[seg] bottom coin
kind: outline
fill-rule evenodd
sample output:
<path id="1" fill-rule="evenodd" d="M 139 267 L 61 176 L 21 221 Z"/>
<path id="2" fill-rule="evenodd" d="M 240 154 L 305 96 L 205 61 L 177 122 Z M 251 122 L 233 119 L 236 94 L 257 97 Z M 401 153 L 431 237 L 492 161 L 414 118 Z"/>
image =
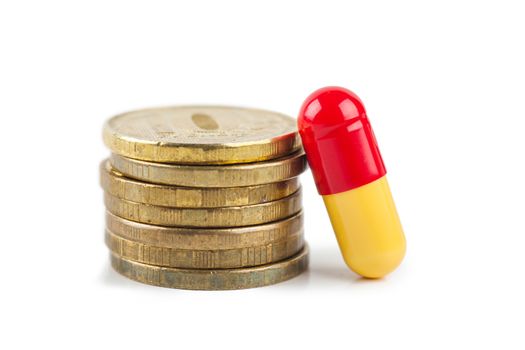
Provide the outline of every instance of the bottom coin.
<path id="1" fill-rule="evenodd" d="M 115 254 L 111 254 L 111 262 L 114 269 L 121 274 L 131 279 L 147 284 L 171 288 L 198 290 L 223 290 L 242 289 L 258 287 L 274 284 L 296 277 L 308 268 L 308 249 L 306 245 L 298 254 L 279 262 L 250 268 L 226 269 L 185 269 L 161 267 L 134 262 L 123 258 Z"/>

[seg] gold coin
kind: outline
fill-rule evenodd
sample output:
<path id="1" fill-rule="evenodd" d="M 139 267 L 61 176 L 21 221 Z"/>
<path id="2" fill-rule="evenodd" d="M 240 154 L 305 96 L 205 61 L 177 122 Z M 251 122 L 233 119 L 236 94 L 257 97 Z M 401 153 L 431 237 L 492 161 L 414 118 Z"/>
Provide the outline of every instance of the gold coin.
<path id="1" fill-rule="evenodd" d="M 232 227 L 254 225 L 275 221 L 291 216 L 301 210 L 301 191 L 300 189 L 293 194 L 282 199 L 261 204 L 242 206 L 215 208 L 179 208 L 156 206 L 124 200 L 113 196 L 105 192 L 105 203 L 108 211 L 118 216 L 134 221 L 145 223 L 168 226 L 207 227 Z"/>
<path id="2" fill-rule="evenodd" d="M 301 234 L 303 230 L 303 214 L 300 212 L 288 218 L 270 223 L 259 225 L 229 228 L 200 228 L 168 227 L 145 224 L 127 220 L 106 212 L 106 225 L 107 229 L 123 238 L 148 245 L 189 250 L 207 250 L 211 251 L 220 250 L 249 248 L 255 246 L 264 246 L 273 244 Z"/>
<path id="3" fill-rule="evenodd" d="M 143 283 L 158 286 L 172 288 L 198 290 L 227 290 L 259 287 L 278 283 L 296 277 L 308 268 L 308 249 L 306 245 L 299 253 L 285 260 L 275 263 L 254 267 L 231 269 L 185 269 L 154 266 L 136 262 L 123 258 L 115 254 L 111 254 L 111 262 L 114 269 L 119 273 L 133 280 Z"/>
<path id="4" fill-rule="evenodd" d="M 213 165 L 183 165 L 155 163 L 131 159 L 116 154 L 112 154 L 110 161 L 113 168 L 128 177 L 151 183 L 192 187 L 235 187 L 256 185 L 277 182 L 296 177 L 306 170 L 307 164 L 304 151 L 300 151 L 282 158 L 267 161 L 247 164 L 225 165 L 221 166 Z"/>
<path id="5" fill-rule="evenodd" d="M 100 168 L 102 188 L 113 196 L 130 201 L 154 205 L 174 207 L 218 207 L 239 206 L 263 203 L 283 198 L 297 191 L 299 187 L 299 180 L 296 178 L 274 183 L 252 186 L 224 188 L 203 188 L 181 187 L 151 184 L 130 179 L 112 169 L 108 162 L 103 162 Z"/>
<path id="6" fill-rule="evenodd" d="M 194 250 L 148 245 L 123 238 L 106 229 L 105 241 L 108 248 L 114 253 L 126 259 L 151 265 L 182 268 L 197 269 L 212 269 L 237 268 L 255 266 L 267 264 L 279 261 L 287 258 L 297 253 L 304 245 L 304 238 L 303 233 L 287 237 L 287 239 L 261 246 L 218 250 L 204 250 L 202 249 Z"/>
<path id="7" fill-rule="evenodd" d="M 300 148 L 300 141 L 296 128 L 296 121 L 292 118 L 278 113 L 255 109 L 218 106 L 180 106 L 135 111 L 115 116 L 106 122 L 103 131 L 104 142 L 113 152 L 129 158 L 166 163 L 199 164 L 228 164 L 260 161 L 284 156 Z"/>

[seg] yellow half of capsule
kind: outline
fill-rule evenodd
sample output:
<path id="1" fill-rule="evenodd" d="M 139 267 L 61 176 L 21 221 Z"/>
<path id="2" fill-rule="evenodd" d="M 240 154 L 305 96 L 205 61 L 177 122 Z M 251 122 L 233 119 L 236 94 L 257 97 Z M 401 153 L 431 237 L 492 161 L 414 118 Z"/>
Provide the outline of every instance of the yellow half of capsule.
<path id="1" fill-rule="evenodd" d="M 324 201 L 344 259 L 349 268 L 360 275 L 369 278 L 380 278 L 391 272 L 400 264 L 404 257 L 406 248 L 406 241 L 386 177 L 383 177 L 370 183 L 354 189 L 339 193 L 323 196 Z"/>

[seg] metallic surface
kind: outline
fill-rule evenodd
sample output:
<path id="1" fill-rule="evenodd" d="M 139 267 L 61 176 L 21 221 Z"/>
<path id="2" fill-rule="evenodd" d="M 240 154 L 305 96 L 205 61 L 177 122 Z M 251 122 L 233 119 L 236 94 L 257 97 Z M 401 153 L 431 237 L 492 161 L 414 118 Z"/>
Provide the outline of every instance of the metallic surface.
<path id="1" fill-rule="evenodd" d="M 254 225 L 275 221 L 291 216 L 301 210 L 301 188 L 293 194 L 285 198 L 267 203 L 244 206 L 213 208 L 179 208 L 156 206 L 133 202 L 117 198 L 111 195 L 106 192 L 104 197 L 107 210 L 116 215 L 130 220 L 145 223 L 168 226 L 207 227 L 232 227 Z"/>
<path id="2" fill-rule="evenodd" d="M 116 235 L 108 230 L 106 230 L 105 240 L 108 247 L 112 252 L 126 259 L 151 265 L 182 268 L 197 269 L 216 269 L 250 267 L 267 264 L 283 260 L 297 253 L 304 245 L 304 237 L 302 232 L 296 235 L 289 235 L 287 239 L 260 246 L 217 250 L 189 249 L 179 249 L 171 247 L 155 246 L 133 241 Z"/>
<path id="3" fill-rule="evenodd" d="M 302 211 L 286 219 L 266 224 L 231 228 L 192 228 L 168 227 L 145 224 L 127 220 L 106 212 L 106 225 L 107 229 L 123 238 L 148 245 L 191 250 L 207 250 L 211 251 L 220 250 L 248 248 L 258 246 L 271 245 L 303 233 L 303 216 Z"/>
<path id="4" fill-rule="evenodd" d="M 297 191 L 299 187 L 299 180 L 296 178 L 274 183 L 252 186 L 221 188 L 205 188 L 179 187 L 146 183 L 124 177 L 119 173 L 112 169 L 107 161 L 101 163 L 100 172 L 101 187 L 107 192 L 113 196 L 130 201 L 154 205 L 174 207 L 191 207 L 195 208 L 239 206 L 264 203 L 286 197 Z"/>
<path id="5" fill-rule="evenodd" d="M 249 186 L 277 182 L 296 177 L 306 170 L 307 166 L 306 157 L 303 152 L 299 151 L 281 158 L 262 162 L 219 166 L 215 165 L 185 165 L 154 163 L 127 158 L 116 154 L 112 154 L 110 161 L 113 168 L 128 177 L 138 179 L 146 182 L 170 185 L 193 187 L 228 187 Z"/>
<path id="6" fill-rule="evenodd" d="M 276 158 L 290 153 L 300 148 L 300 142 L 294 119 L 278 113 L 254 109 L 218 106 L 180 106 L 140 110 L 118 115 L 108 120 L 103 129 L 104 142 L 113 152 L 126 157 L 157 162 L 192 164 L 224 164 L 253 162 Z"/>
<path id="7" fill-rule="evenodd" d="M 111 262 L 114 269 L 121 274 L 133 280 L 152 285 L 173 288 L 199 290 L 227 290 L 259 287 L 278 283 L 294 277 L 305 271 L 308 266 L 308 248 L 306 245 L 298 254 L 279 262 L 255 267 L 234 269 L 183 269 L 154 266 L 131 261 L 123 258 L 115 254 L 111 254 Z"/>

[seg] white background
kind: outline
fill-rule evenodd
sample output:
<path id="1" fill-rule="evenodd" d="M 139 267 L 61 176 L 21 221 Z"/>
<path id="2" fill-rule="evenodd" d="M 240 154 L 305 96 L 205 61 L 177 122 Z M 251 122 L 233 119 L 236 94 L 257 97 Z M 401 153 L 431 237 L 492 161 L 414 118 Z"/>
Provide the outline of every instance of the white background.
<path id="1" fill-rule="evenodd" d="M 128 349 L 205 348 L 282 349 L 286 348 L 407 349 L 482 348 L 523 349 L 525 345 L 525 225 L 524 150 L 525 87 L 524 12 L 519 1 L 436 1 L 395 1 L 354 3 L 349 1 L 288 2 L 267 0 L 258 4 L 245 1 L 142 2 L 4 1 L 0 3 L 1 236 L 0 345 L 2 349 L 31 348 L 75 349 L 114 348 Z M 111 271 L 103 238 L 103 202 L 98 180 L 98 163 L 109 154 L 100 140 L 103 120 L 119 112 L 150 106 L 193 103 L 228 104 L 265 108 L 296 116 L 304 97 L 324 85 L 345 85 L 364 100 L 389 172 L 388 176 L 409 243 L 403 266 L 382 281 L 361 280 L 345 268 L 321 200 L 317 194 L 309 171 L 302 176 L 305 195 L 306 233 L 311 249 L 311 270 L 290 282 L 258 289 L 224 292 L 197 292 L 156 288 L 128 280 Z"/>

